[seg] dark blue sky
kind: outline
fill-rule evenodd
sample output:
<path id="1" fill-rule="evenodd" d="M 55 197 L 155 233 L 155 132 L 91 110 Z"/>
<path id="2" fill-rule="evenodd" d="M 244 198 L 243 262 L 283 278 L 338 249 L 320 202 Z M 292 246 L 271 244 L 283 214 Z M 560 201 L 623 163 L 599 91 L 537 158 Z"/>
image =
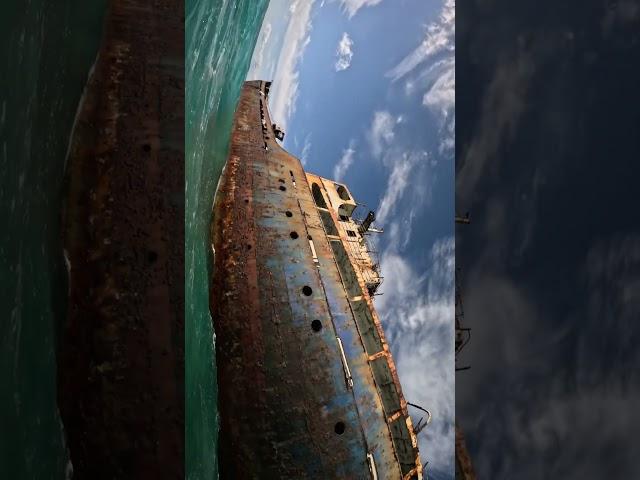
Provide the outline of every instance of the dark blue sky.
<path id="1" fill-rule="evenodd" d="M 573 1 L 540 3 L 499 0 L 491 2 L 467 2 L 456 11 L 457 117 L 456 201 L 460 211 L 470 210 L 473 224 L 459 227 L 456 233 L 456 262 L 462 269 L 466 322 L 474 333 L 461 361 L 472 369 L 458 374 L 456 385 L 456 414 L 464 429 L 479 478 L 528 480 L 533 479 L 639 478 L 637 437 L 640 432 L 640 335 L 636 324 L 640 318 L 640 235 L 638 205 L 638 182 L 640 151 L 640 67 L 640 1 Z"/>
<path id="2" fill-rule="evenodd" d="M 433 475 L 452 479 L 454 394 L 453 353 L 453 287 L 454 255 L 453 238 L 454 194 L 453 131 L 455 124 L 454 2 L 450 1 L 391 0 L 271 1 L 254 54 L 249 78 L 273 79 L 269 108 L 275 121 L 286 129 L 285 148 L 302 159 L 307 171 L 346 182 L 357 200 L 378 213 L 377 225 L 386 231 L 376 238 L 384 281 L 375 304 L 382 318 L 407 400 L 430 409 L 435 420 L 420 438 L 421 452 Z"/>

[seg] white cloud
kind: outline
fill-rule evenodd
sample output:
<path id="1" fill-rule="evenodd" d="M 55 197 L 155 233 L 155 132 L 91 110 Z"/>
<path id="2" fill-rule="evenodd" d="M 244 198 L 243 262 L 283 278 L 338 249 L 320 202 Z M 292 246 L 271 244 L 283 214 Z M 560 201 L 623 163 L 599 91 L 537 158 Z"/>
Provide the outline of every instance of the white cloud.
<path id="1" fill-rule="evenodd" d="M 346 70 L 351 64 L 352 59 L 353 55 L 353 41 L 345 31 L 338 45 L 336 52 L 337 60 L 335 64 L 335 70 L 338 71 Z"/>
<path id="2" fill-rule="evenodd" d="M 431 188 L 435 179 L 433 168 L 436 164 L 431 156 L 425 150 L 405 150 L 399 145 L 394 145 L 395 131 L 397 126 L 402 124 L 406 121 L 402 115 L 395 117 L 386 111 L 378 111 L 374 113 L 371 126 L 366 135 L 373 157 L 380 158 L 388 179 L 386 188 L 378 207 L 376 217 L 382 227 L 389 219 L 396 220 L 391 217 L 405 196 L 410 196 L 410 205 L 403 204 L 407 213 L 402 215 L 404 236 L 403 244 L 408 244 L 411 231 L 411 224 L 416 215 L 416 209 L 423 208 L 431 199 Z M 415 181 L 410 181 L 410 177 L 414 177 Z"/>
<path id="3" fill-rule="evenodd" d="M 382 224 L 386 221 L 389 215 L 394 212 L 397 203 L 402 197 L 407 189 L 413 164 L 411 157 L 405 154 L 403 157 L 396 161 L 393 165 L 392 171 L 389 177 L 385 193 L 380 203 L 376 217 L 378 221 Z"/>
<path id="4" fill-rule="evenodd" d="M 431 468 L 443 472 L 453 470 L 454 419 L 455 395 L 453 362 L 454 286 L 454 237 L 445 237 L 434 243 L 429 255 L 430 265 L 424 275 L 419 276 L 408 261 L 398 254 L 392 242 L 382 255 L 381 270 L 385 278 L 381 288 L 385 294 L 376 298 L 376 307 L 381 316 L 394 357 L 405 398 L 409 401 L 429 409 L 433 415 L 433 421 L 419 436 L 420 447 L 423 464 L 428 461 Z M 416 423 L 421 413 L 410 409 Z"/>
<path id="5" fill-rule="evenodd" d="M 431 194 L 432 186 L 436 178 L 432 167 L 437 163 L 428 160 L 433 158 L 425 151 L 416 151 L 402 152 L 397 148 L 393 148 L 387 151 L 383 159 L 383 165 L 390 169 L 385 191 L 378 207 L 376 217 L 382 227 L 388 221 L 394 220 L 393 215 L 407 194 L 411 198 L 403 203 L 403 210 L 408 213 L 402 216 L 405 222 L 402 228 L 411 230 L 411 223 L 416 215 L 416 209 L 423 209 L 431 200 Z M 405 236 L 405 244 L 409 239 Z"/>
<path id="6" fill-rule="evenodd" d="M 420 85 L 425 89 L 422 98 L 423 105 L 435 113 L 440 120 L 440 130 L 441 138 L 439 148 L 441 153 L 452 152 L 454 147 L 455 105 L 455 0 L 445 0 L 440 13 L 438 19 L 427 27 L 425 37 L 419 46 L 386 74 L 394 82 L 408 76 L 405 85 L 405 93 L 412 96 Z M 418 74 L 413 72 L 419 69 Z"/>
<path id="7" fill-rule="evenodd" d="M 352 164 L 354 159 L 355 150 L 353 141 L 351 141 L 349 147 L 343 150 L 342 157 L 334 167 L 333 173 L 333 177 L 336 181 L 340 181 L 343 177 L 346 172 Z"/>
<path id="8" fill-rule="evenodd" d="M 427 28 L 425 39 L 422 42 L 415 50 L 406 57 L 395 67 L 386 74 L 395 81 L 405 76 L 427 60 L 438 54 L 445 52 L 453 53 L 455 49 L 455 0 L 445 0 L 438 21 L 431 23 Z"/>
<path id="9" fill-rule="evenodd" d="M 455 105 L 455 66 L 453 58 L 444 63 L 445 67 L 440 76 L 438 76 L 423 97 L 423 104 L 440 113 L 442 117 L 446 120 L 449 115 L 453 110 Z"/>
<path id="10" fill-rule="evenodd" d="M 439 151 L 442 155 L 445 151 L 453 152 L 455 147 L 455 118 L 453 118 L 446 127 L 446 130 L 440 139 Z"/>
<path id="11" fill-rule="evenodd" d="M 301 153 L 300 160 L 303 166 L 307 163 L 311 148 L 311 134 L 308 134 L 305 138 L 303 148 Z"/>
<path id="12" fill-rule="evenodd" d="M 288 121 L 295 110 L 298 96 L 299 76 L 298 69 L 306 48 L 310 41 L 310 32 L 312 27 L 311 14 L 314 0 L 296 0 L 289 7 L 290 17 L 283 43 L 283 48 L 279 56 L 270 96 L 269 107 L 273 120 L 286 129 Z"/>
<path id="13" fill-rule="evenodd" d="M 344 10 L 348 15 L 351 19 L 357 12 L 359 10 L 364 7 L 377 5 L 383 0 L 339 0 Z"/>
<path id="14" fill-rule="evenodd" d="M 260 71 L 263 67 L 265 49 L 269 43 L 271 37 L 272 31 L 272 27 L 271 23 L 265 23 L 260 32 L 258 42 L 258 46 L 255 51 L 252 61 L 251 70 L 254 72 Z"/>
<path id="15" fill-rule="evenodd" d="M 372 154 L 376 157 L 380 157 L 385 147 L 392 143 L 394 136 L 394 128 L 397 121 L 388 111 L 376 111 L 374 115 L 370 129 L 367 135 Z"/>

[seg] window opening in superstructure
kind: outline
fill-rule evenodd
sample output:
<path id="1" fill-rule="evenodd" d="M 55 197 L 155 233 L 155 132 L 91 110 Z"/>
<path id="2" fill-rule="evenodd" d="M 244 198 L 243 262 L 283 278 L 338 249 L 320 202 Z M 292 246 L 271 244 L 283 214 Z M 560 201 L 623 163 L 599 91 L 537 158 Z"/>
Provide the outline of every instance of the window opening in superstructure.
<path id="1" fill-rule="evenodd" d="M 322 222 L 325 230 L 328 235 L 337 236 L 339 235 L 337 228 L 329 211 L 320 209 L 319 211 Z"/>
<path id="2" fill-rule="evenodd" d="M 355 231 L 351 230 L 346 230 L 348 236 L 351 237 L 356 237 L 356 235 Z"/>
<path id="3" fill-rule="evenodd" d="M 351 200 L 351 199 L 346 189 L 343 185 L 335 184 L 336 189 L 338 194 L 341 199 L 347 201 Z"/>
<path id="4" fill-rule="evenodd" d="M 339 215 L 340 220 L 344 222 L 348 222 L 349 221 L 349 217 L 345 215 Z"/>
<path id="5" fill-rule="evenodd" d="M 317 207 L 326 209 L 328 208 L 323 195 L 318 184 L 314 183 L 313 182 L 312 189 L 312 194 Z"/>

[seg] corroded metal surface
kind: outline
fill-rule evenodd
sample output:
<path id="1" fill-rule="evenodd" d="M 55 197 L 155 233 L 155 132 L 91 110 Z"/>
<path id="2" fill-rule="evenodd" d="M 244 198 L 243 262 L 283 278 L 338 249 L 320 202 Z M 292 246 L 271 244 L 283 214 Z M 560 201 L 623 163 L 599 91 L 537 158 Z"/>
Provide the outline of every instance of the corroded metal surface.
<path id="1" fill-rule="evenodd" d="M 390 420 L 386 414 L 355 319 L 347 292 L 300 162 L 276 144 L 267 107 L 264 82 L 246 82 L 235 115 L 230 154 L 216 194 L 212 232 L 215 261 L 210 299 L 216 335 L 220 419 L 220 473 L 222 479 L 276 478 L 371 479 L 370 463 L 373 459 L 379 479 L 420 478 L 419 461 L 404 476 L 392 436 L 392 421 L 408 421 L 405 402 L 397 418 Z"/>
<path id="2" fill-rule="evenodd" d="M 64 219 L 64 243 L 69 263 L 69 304 L 66 324 L 62 328 L 58 375 L 59 404 L 76 479 L 184 478 L 184 118 L 184 3 L 174 0 L 160 0 L 153 2 L 112 0 L 106 17 L 102 45 L 77 116 L 67 167 L 67 185 Z"/>
<path id="3" fill-rule="evenodd" d="M 476 480 L 476 475 L 472 465 L 471 459 L 466 448 L 466 444 L 462 430 L 456 425 L 455 430 L 455 468 L 456 466 L 455 477 L 458 480 Z"/>
<path id="4" fill-rule="evenodd" d="M 422 467 L 418 451 L 418 444 L 406 403 L 404 398 L 394 362 L 383 329 L 367 287 L 372 278 L 375 281 L 379 273 L 373 268 L 365 239 L 358 230 L 357 225 L 350 216 L 357 204 L 346 186 L 307 172 L 306 176 L 309 186 L 313 190 L 313 184 L 320 186 L 319 190 L 325 199 L 324 203 L 338 232 L 339 244 L 344 245 L 345 261 L 345 268 L 338 268 L 341 272 L 340 279 L 347 292 L 354 291 L 356 296 L 349 298 L 359 337 L 365 337 L 368 329 L 373 329 L 378 340 L 373 351 L 362 342 L 370 364 L 373 377 L 383 401 L 383 408 L 389 423 L 393 423 L 392 433 L 394 446 L 404 474 L 406 478 L 421 477 Z M 361 311 L 366 314 L 364 319 L 359 313 Z M 347 281 L 349 276 L 353 276 L 351 282 Z"/>

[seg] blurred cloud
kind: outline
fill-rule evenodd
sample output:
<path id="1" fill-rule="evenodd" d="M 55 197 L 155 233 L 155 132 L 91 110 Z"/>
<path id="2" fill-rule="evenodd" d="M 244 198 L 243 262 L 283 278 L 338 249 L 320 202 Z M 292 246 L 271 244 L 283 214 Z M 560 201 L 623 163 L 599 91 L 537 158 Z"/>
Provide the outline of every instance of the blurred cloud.
<path id="1" fill-rule="evenodd" d="M 343 150 L 342 156 L 338 162 L 335 166 L 333 172 L 333 178 L 337 181 L 341 181 L 343 178 L 346 172 L 352 164 L 354 160 L 355 149 L 354 148 L 354 142 L 352 139 L 348 148 Z"/>
<path id="2" fill-rule="evenodd" d="M 310 41 L 310 34 L 312 27 L 312 20 L 311 16 L 314 0 L 295 0 L 289 7 L 290 18 L 284 38 L 283 45 L 278 60 L 270 96 L 269 106 L 272 118 L 286 130 L 288 121 L 295 110 L 298 96 L 299 80 L 299 66 L 302 61 L 305 50 Z"/>
<path id="3" fill-rule="evenodd" d="M 311 148 L 311 134 L 308 134 L 305 138 L 305 139 L 302 151 L 300 155 L 300 160 L 303 166 L 307 163 L 310 154 Z"/>
<path id="4" fill-rule="evenodd" d="M 353 56 L 353 41 L 345 31 L 340 41 L 336 52 L 337 60 L 335 64 L 335 68 L 336 72 L 345 70 L 350 67 Z"/>
<path id="5" fill-rule="evenodd" d="M 416 48 L 386 74 L 394 82 L 407 77 L 405 84 L 405 92 L 409 95 L 413 95 L 419 86 L 424 89 L 422 96 L 422 104 L 434 112 L 440 123 L 440 139 L 439 150 L 441 154 L 452 153 L 454 148 L 455 112 L 455 0 L 445 0 L 437 20 L 427 26 L 424 38 L 420 45 Z"/>
<path id="6" fill-rule="evenodd" d="M 394 118 L 388 111 L 375 111 L 370 128 L 366 135 L 370 146 L 371 151 L 374 157 L 380 157 L 384 148 L 391 144 L 394 138 L 394 129 L 398 119 Z"/>
<path id="7" fill-rule="evenodd" d="M 352 18 L 360 9 L 364 7 L 373 6 L 379 4 L 383 0 L 340 0 L 341 5 L 344 11 L 348 14 L 349 18 Z"/>

